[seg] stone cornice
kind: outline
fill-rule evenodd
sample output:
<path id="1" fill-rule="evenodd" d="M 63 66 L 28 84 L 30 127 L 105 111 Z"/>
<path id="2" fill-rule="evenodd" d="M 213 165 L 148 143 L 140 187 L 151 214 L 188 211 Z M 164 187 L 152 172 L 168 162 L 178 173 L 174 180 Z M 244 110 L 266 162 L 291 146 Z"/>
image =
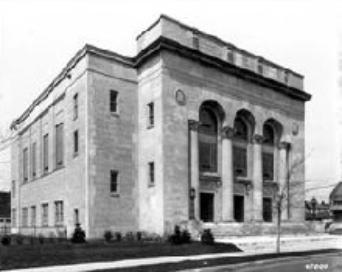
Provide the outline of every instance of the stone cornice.
<path id="1" fill-rule="evenodd" d="M 222 128 L 221 132 L 222 138 L 227 139 L 232 139 L 234 136 L 234 128 L 227 126 L 226 126 Z"/>
<path id="2" fill-rule="evenodd" d="M 213 56 L 210 56 L 199 51 L 185 46 L 173 40 L 169 39 L 165 37 L 160 37 L 157 39 L 146 48 L 139 52 L 139 53 L 135 58 L 134 66 L 139 67 L 143 64 L 152 56 L 158 53 L 163 50 L 166 50 L 177 53 L 177 54 L 194 60 L 205 64 L 211 66 L 215 67 L 223 71 L 228 73 L 233 74 L 243 79 L 251 81 L 260 85 L 268 87 L 274 90 L 282 93 L 293 98 L 303 101 L 307 101 L 311 99 L 311 95 L 305 92 L 294 87 L 291 87 L 272 79 L 264 77 L 252 71 L 247 70 L 234 65 Z"/>

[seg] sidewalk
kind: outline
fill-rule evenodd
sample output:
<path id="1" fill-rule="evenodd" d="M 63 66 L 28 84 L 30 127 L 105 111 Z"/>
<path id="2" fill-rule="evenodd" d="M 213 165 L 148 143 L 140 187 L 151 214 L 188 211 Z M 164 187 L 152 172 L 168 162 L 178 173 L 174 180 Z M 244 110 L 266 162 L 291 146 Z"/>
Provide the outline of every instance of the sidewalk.
<path id="1" fill-rule="evenodd" d="M 241 248 L 245 252 L 223 253 L 186 256 L 154 257 L 150 258 L 131 259 L 109 262 L 101 262 L 66 265 L 44 267 L 9 270 L 4 271 L 41 272 L 72 272 L 91 271 L 105 269 L 127 268 L 148 265 L 154 265 L 166 263 L 176 263 L 184 261 L 190 261 L 210 259 L 230 257 L 242 257 L 260 255 L 271 252 L 275 253 L 275 237 L 267 236 L 257 236 L 255 237 L 235 237 L 220 239 L 216 240 L 219 242 L 227 242 L 234 243 Z M 281 242 L 282 243 L 281 252 L 308 251 L 312 250 L 333 248 L 338 249 L 342 249 L 342 236 L 332 235 L 318 235 L 316 236 L 290 236 L 282 237 Z"/>

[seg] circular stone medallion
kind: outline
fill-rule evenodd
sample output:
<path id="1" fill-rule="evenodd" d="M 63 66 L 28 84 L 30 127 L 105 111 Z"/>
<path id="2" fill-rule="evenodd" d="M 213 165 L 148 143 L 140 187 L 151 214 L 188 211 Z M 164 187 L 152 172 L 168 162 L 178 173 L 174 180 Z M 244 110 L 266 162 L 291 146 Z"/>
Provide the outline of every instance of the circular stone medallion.
<path id="1" fill-rule="evenodd" d="M 175 98 L 178 104 L 181 105 L 185 105 L 186 103 L 186 98 L 185 94 L 182 90 L 178 89 L 175 94 Z"/>

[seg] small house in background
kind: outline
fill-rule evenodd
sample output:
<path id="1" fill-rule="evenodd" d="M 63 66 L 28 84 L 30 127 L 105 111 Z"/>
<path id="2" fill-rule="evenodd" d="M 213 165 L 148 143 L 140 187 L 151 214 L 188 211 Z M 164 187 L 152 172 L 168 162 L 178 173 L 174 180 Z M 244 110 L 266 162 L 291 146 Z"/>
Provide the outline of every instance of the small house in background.
<path id="1" fill-rule="evenodd" d="M 10 192 L 0 192 L 0 235 L 4 233 L 6 233 L 10 231 L 11 222 L 10 205 Z"/>
<path id="2" fill-rule="evenodd" d="M 332 233 L 341 233 L 342 235 L 342 182 L 339 182 L 335 187 L 330 194 L 329 198 L 330 204 L 330 209 L 332 213 L 333 217 L 333 223 L 330 229 Z"/>
<path id="3" fill-rule="evenodd" d="M 305 220 L 323 220 L 330 219 L 331 217 L 331 215 L 329 207 L 329 203 L 325 203 L 325 201 L 321 201 L 321 203 L 318 202 L 314 196 L 310 201 L 306 200 L 305 203 Z"/>

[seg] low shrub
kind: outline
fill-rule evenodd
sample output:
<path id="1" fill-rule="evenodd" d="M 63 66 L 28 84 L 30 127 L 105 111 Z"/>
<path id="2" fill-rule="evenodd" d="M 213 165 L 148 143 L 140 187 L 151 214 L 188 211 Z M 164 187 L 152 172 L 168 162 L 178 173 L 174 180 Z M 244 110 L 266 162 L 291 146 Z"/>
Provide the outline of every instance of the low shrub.
<path id="1" fill-rule="evenodd" d="M 106 242 L 110 242 L 113 238 L 113 233 L 109 230 L 108 230 L 104 232 L 104 238 Z"/>
<path id="2" fill-rule="evenodd" d="M 126 233 L 125 236 L 125 240 L 128 241 L 134 241 L 134 236 L 133 232 L 130 231 Z"/>
<path id="3" fill-rule="evenodd" d="M 136 234 L 137 241 L 141 241 L 142 239 L 142 232 L 138 231 Z"/>
<path id="4" fill-rule="evenodd" d="M 19 245 L 22 245 L 24 241 L 24 237 L 20 234 L 19 234 L 15 236 L 16 243 Z"/>
<path id="5" fill-rule="evenodd" d="M 189 232 L 185 229 L 186 230 L 181 231 L 179 226 L 177 224 L 174 229 L 174 233 L 170 236 L 169 235 L 168 241 L 172 244 L 177 245 L 186 243 L 190 243 L 191 241 L 191 236 Z"/>
<path id="6" fill-rule="evenodd" d="M 38 240 L 40 244 L 44 244 L 45 239 L 43 234 L 39 234 L 38 239 Z"/>
<path id="7" fill-rule="evenodd" d="M 122 240 L 122 234 L 119 232 L 115 232 L 115 240 L 119 242 Z"/>
<path id="8" fill-rule="evenodd" d="M 71 240 L 72 243 L 85 243 L 86 239 L 85 240 L 85 236 L 86 238 L 84 230 L 81 228 L 79 223 L 77 223 Z"/>
<path id="9" fill-rule="evenodd" d="M 11 237 L 8 235 L 4 235 L 1 239 L 1 244 L 5 246 L 9 246 L 11 242 Z"/>
<path id="10" fill-rule="evenodd" d="M 204 230 L 201 236 L 201 241 L 203 244 L 212 245 L 215 243 L 214 237 L 210 229 L 204 229 Z"/>

